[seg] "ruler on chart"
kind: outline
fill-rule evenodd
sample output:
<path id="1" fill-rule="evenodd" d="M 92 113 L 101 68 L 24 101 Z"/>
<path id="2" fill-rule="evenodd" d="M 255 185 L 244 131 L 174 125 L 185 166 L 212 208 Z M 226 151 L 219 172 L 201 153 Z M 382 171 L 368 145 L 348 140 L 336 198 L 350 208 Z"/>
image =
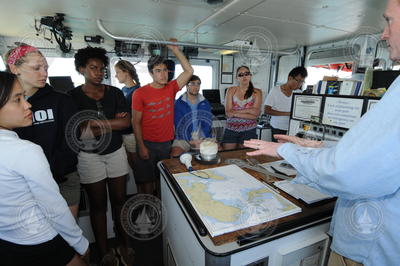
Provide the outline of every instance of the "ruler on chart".
<path id="1" fill-rule="evenodd" d="M 292 180 L 293 178 L 289 176 L 277 173 L 271 172 L 264 168 L 260 166 L 258 162 L 254 158 L 250 158 L 252 159 L 248 159 L 249 163 L 241 159 L 226 159 L 223 163 L 229 164 L 233 164 L 238 166 L 241 168 L 245 168 L 250 169 L 256 171 L 265 175 L 267 181 L 269 182 L 268 177 L 269 176 L 273 176 L 282 179 L 288 180 Z"/>

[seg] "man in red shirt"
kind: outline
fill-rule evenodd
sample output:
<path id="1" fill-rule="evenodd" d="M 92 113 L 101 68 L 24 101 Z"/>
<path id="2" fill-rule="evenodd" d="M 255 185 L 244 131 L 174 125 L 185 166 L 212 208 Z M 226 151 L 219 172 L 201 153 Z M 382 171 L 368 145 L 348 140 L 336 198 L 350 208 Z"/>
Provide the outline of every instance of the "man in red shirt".
<path id="1" fill-rule="evenodd" d="M 167 65 L 164 58 L 159 56 L 154 56 L 149 59 L 148 64 L 148 69 L 153 79 L 153 82 L 136 90 L 133 95 L 132 104 L 132 122 L 136 139 L 138 157 L 135 163 L 134 171 L 139 193 L 143 193 L 152 194 L 155 190 L 159 196 L 159 173 L 156 164 L 159 160 L 170 158 L 171 141 L 174 139 L 174 128 L 173 124 L 174 114 L 174 102 L 176 93 L 186 85 L 193 73 L 193 69 L 184 55 L 176 45 L 168 45 L 168 47 L 174 54 L 182 66 L 183 71 L 176 80 L 168 81 L 168 72 Z"/>

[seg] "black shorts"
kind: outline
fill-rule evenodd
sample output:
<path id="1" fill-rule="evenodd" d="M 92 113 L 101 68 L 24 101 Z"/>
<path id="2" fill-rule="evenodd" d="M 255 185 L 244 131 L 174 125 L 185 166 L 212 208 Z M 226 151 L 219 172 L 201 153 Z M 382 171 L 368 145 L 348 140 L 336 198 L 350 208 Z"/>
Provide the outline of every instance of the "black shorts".
<path id="1" fill-rule="evenodd" d="M 49 241 L 35 245 L 21 245 L 13 243 L 0 239 L 0 265 L 5 266 L 24 266 L 28 265 L 59 266 L 68 264 L 76 254 L 75 250 L 58 234 L 56 237 Z"/>
<path id="2" fill-rule="evenodd" d="M 257 137 L 256 128 L 240 132 L 234 131 L 227 129 L 225 129 L 223 138 L 222 143 L 228 143 L 243 144 L 245 140 L 256 139 L 257 139 Z"/>
<path id="3" fill-rule="evenodd" d="M 154 181 L 159 180 L 160 176 L 159 169 L 158 171 L 157 165 L 158 161 L 165 159 L 169 159 L 170 157 L 171 147 L 172 141 L 162 142 L 152 142 L 144 140 L 145 145 L 149 151 L 150 158 L 148 160 L 144 160 L 140 158 L 139 149 L 139 145 L 136 146 L 137 152 L 137 158 L 135 159 L 135 163 L 133 171 L 135 178 L 135 182 L 140 184 Z"/>

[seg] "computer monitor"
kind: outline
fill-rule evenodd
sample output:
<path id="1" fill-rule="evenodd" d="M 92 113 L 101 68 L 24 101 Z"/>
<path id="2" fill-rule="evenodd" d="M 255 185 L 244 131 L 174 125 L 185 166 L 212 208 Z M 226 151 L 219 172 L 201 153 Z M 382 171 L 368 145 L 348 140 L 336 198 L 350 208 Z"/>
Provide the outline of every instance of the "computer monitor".
<path id="1" fill-rule="evenodd" d="M 373 80 L 371 88 L 374 89 L 382 88 L 386 88 L 387 89 L 396 78 L 400 75 L 400 71 L 389 71 L 375 70 L 373 73 Z"/>
<path id="2" fill-rule="evenodd" d="M 70 76 L 52 76 L 54 77 L 49 77 L 49 79 L 51 86 L 53 86 L 55 90 L 61 92 L 65 93 L 71 90 L 75 87 Z"/>
<path id="3" fill-rule="evenodd" d="M 211 103 L 221 103 L 220 95 L 220 91 L 215 89 L 210 89 L 208 90 L 202 90 L 202 93 L 205 98 Z"/>
<path id="4" fill-rule="evenodd" d="M 322 120 L 322 124 L 330 126 L 333 126 L 348 129 L 350 128 L 361 118 L 364 100 L 365 99 L 353 97 L 333 97 L 326 96 L 325 100 Z"/>

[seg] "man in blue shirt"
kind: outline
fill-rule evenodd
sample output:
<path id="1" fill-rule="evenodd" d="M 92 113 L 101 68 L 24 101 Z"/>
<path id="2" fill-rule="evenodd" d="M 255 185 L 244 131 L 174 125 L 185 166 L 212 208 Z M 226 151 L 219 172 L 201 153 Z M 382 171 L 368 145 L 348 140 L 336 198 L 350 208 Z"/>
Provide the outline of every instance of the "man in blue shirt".
<path id="1" fill-rule="evenodd" d="M 211 107 L 208 101 L 199 93 L 201 82 L 200 78 L 193 74 L 187 85 L 187 92 L 185 93 L 175 101 L 174 110 L 175 139 L 172 145 L 171 156 L 178 156 L 185 152 L 189 151 L 191 147 L 196 148 L 204 138 L 211 138 L 212 118 Z"/>
<path id="2" fill-rule="evenodd" d="M 247 154 L 252 155 L 265 155 L 284 158 L 297 169 L 298 174 L 294 182 L 308 185 L 330 195 L 338 197 L 331 224 L 330 233 L 333 237 L 331 248 L 331 254 L 328 265 L 399 265 L 400 259 L 400 232 L 399 228 L 400 212 L 400 118 L 400 76 L 392 84 L 383 98 L 350 129 L 336 145 L 320 142 L 305 140 L 291 136 L 275 135 L 278 140 L 285 143 L 270 143 L 258 140 L 245 141 L 245 146 L 259 150 Z M 382 38 L 388 43 L 390 59 L 396 61 L 400 60 L 400 0 L 389 0 L 384 16 L 387 22 Z"/>

